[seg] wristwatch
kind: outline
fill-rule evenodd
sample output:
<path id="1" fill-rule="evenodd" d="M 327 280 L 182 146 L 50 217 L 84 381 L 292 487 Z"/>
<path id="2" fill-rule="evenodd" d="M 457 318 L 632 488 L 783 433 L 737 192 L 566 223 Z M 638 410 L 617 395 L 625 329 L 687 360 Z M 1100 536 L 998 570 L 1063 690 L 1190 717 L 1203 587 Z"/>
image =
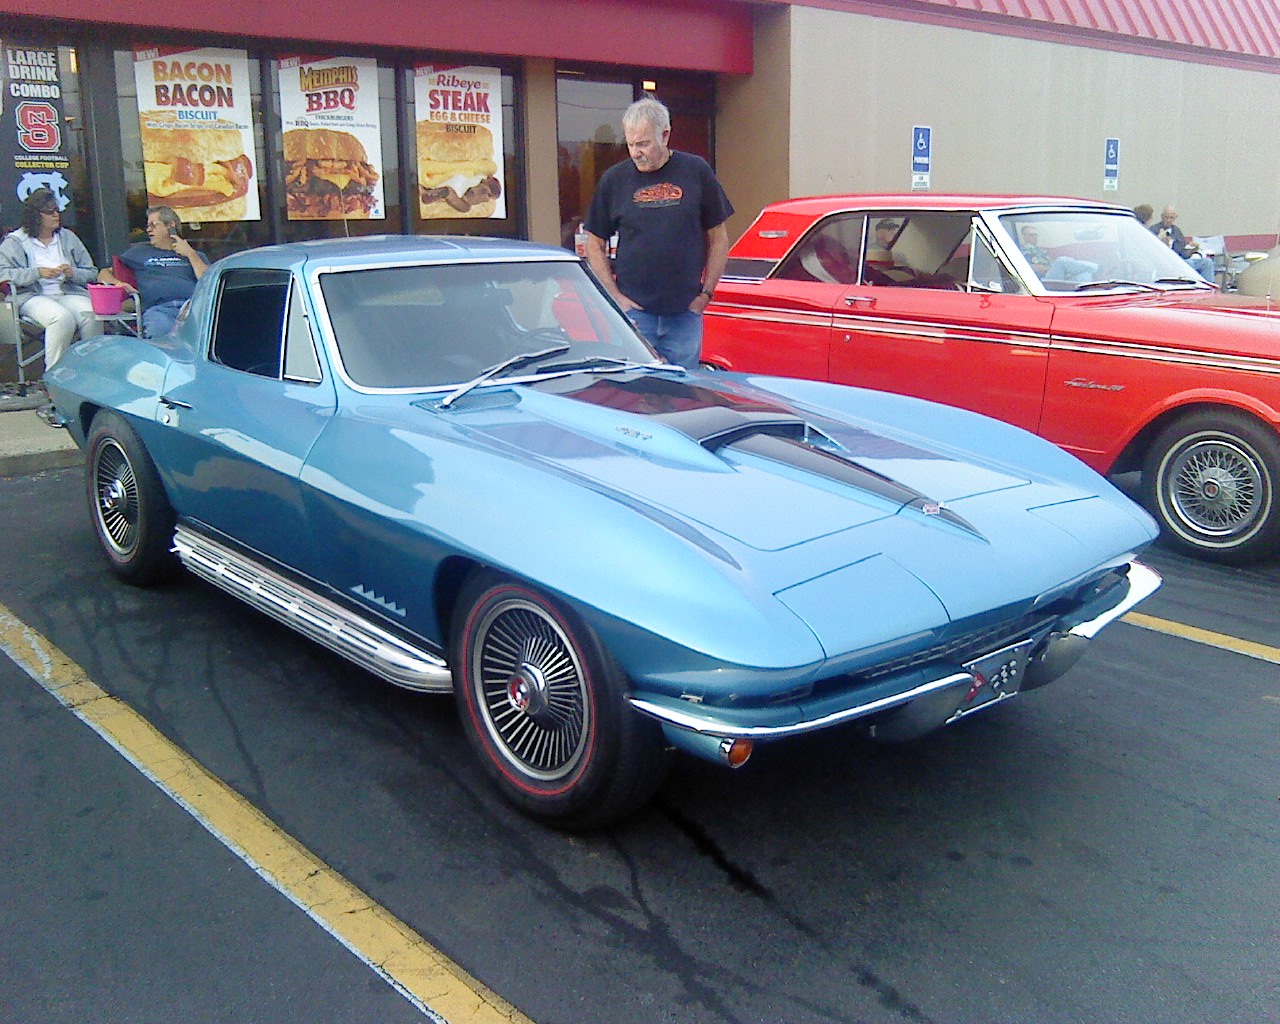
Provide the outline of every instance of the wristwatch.
<path id="1" fill-rule="evenodd" d="M 704 288 L 705 289 L 701 289 L 699 294 L 704 295 L 709 299 L 713 297 L 712 291 L 710 291 Z"/>

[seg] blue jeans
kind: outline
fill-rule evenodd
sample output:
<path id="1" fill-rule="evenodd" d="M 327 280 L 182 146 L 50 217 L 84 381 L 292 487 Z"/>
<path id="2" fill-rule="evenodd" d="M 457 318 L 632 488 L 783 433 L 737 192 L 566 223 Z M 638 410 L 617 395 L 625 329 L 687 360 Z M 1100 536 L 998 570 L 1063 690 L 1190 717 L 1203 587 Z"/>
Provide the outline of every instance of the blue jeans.
<path id="1" fill-rule="evenodd" d="M 177 319 L 185 300 L 171 300 L 144 307 L 142 319 L 142 333 L 144 337 L 151 338 L 161 337 L 171 333 L 175 326 Z"/>
<path id="2" fill-rule="evenodd" d="M 688 311 L 670 315 L 658 315 L 639 310 L 630 310 L 626 314 L 642 335 L 668 362 L 680 365 L 691 370 L 698 369 L 702 344 L 703 324 L 701 314 Z"/>

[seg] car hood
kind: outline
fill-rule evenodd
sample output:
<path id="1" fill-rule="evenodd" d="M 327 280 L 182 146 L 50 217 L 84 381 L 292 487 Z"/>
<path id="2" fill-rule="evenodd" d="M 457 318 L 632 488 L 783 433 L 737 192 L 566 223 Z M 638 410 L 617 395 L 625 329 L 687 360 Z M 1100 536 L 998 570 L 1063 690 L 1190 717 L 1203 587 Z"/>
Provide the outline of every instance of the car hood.
<path id="1" fill-rule="evenodd" d="M 1055 336 L 1077 335 L 1105 341 L 1134 341 L 1150 347 L 1156 339 L 1186 350 L 1274 360 L 1280 357 L 1280 308 L 1262 298 L 1226 293 L 1198 291 L 1194 292 L 1168 292 L 1161 295 L 1137 295 L 1057 302 L 1052 327 Z"/>
<path id="2" fill-rule="evenodd" d="M 923 553 L 939 543 L 989 544 L 1015 532 L 1021 543 L 1060 543 L 1080 527 L 1067 514 L 1029 515 L 1027 511 L 1097 498 L 1098 491 L 946 442 L 927 442 L 913 429 L 885 426 L 885 416 L 863 420 L 821 415 L 759 388 L 706 376 L 678 377 L 662 373 L 636 373 L 547 383 L 475 394 L 447 410 L 467 432 L 524 459 L 534 459 L 598 488 L 627 495 L 632 503 L 654 506 L 757 551 L 782 551 L 880 524 L 876 539 L 859 556 L 911 545 L 902 532 L 931 535 L 915 549 Z M 940 407 L 874 393 L 875 402 L 901 403 L 902 419 Z M 1139 545 L 1149 538 L 1129 511 L 1117 507 Z M 963 417 L 1002 432 L 1013 429 L 948 408 L 943 415 Z M 1068 458 L 1043 444 L 1048 461 Z M 1103 480 L 1087 473 L 1087 479 L 1108 490 Z"/>

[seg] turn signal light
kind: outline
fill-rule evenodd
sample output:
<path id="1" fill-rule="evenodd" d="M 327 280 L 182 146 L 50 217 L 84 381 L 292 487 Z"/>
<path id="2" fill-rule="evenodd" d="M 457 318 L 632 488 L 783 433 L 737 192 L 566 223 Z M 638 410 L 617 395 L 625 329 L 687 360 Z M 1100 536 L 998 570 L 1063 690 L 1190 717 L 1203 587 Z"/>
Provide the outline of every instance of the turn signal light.
<path id="1" fill-rule="evenodd" d="M 720 746 L 720 754 L 727 765 L 732 768 L 738 768 L 744 765 L 749 759 L 753 751 L 753 741 L 740 738 L 723 740 Z"/>

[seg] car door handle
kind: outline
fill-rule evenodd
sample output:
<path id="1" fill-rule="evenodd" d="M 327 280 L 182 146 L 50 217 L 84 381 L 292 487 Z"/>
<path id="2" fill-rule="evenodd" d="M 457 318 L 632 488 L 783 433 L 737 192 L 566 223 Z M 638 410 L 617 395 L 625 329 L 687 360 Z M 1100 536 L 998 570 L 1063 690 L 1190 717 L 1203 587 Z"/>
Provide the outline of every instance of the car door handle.
<path id="1" fill-rule="evenodd" d="M 873 305 L 875 301 L 874 297 L 863 295 L 845 295 L 844 300 L 845 304 L 851 307 L 855 305 Z"/>
<path id="2" fill-rule="evenodd" d="M 189 410 L 193 408 L 190 404 L 173 398 L 169 396 L 161 395 L 158 400 L 160 404 L 170 409 L 184 409 Z"/>

